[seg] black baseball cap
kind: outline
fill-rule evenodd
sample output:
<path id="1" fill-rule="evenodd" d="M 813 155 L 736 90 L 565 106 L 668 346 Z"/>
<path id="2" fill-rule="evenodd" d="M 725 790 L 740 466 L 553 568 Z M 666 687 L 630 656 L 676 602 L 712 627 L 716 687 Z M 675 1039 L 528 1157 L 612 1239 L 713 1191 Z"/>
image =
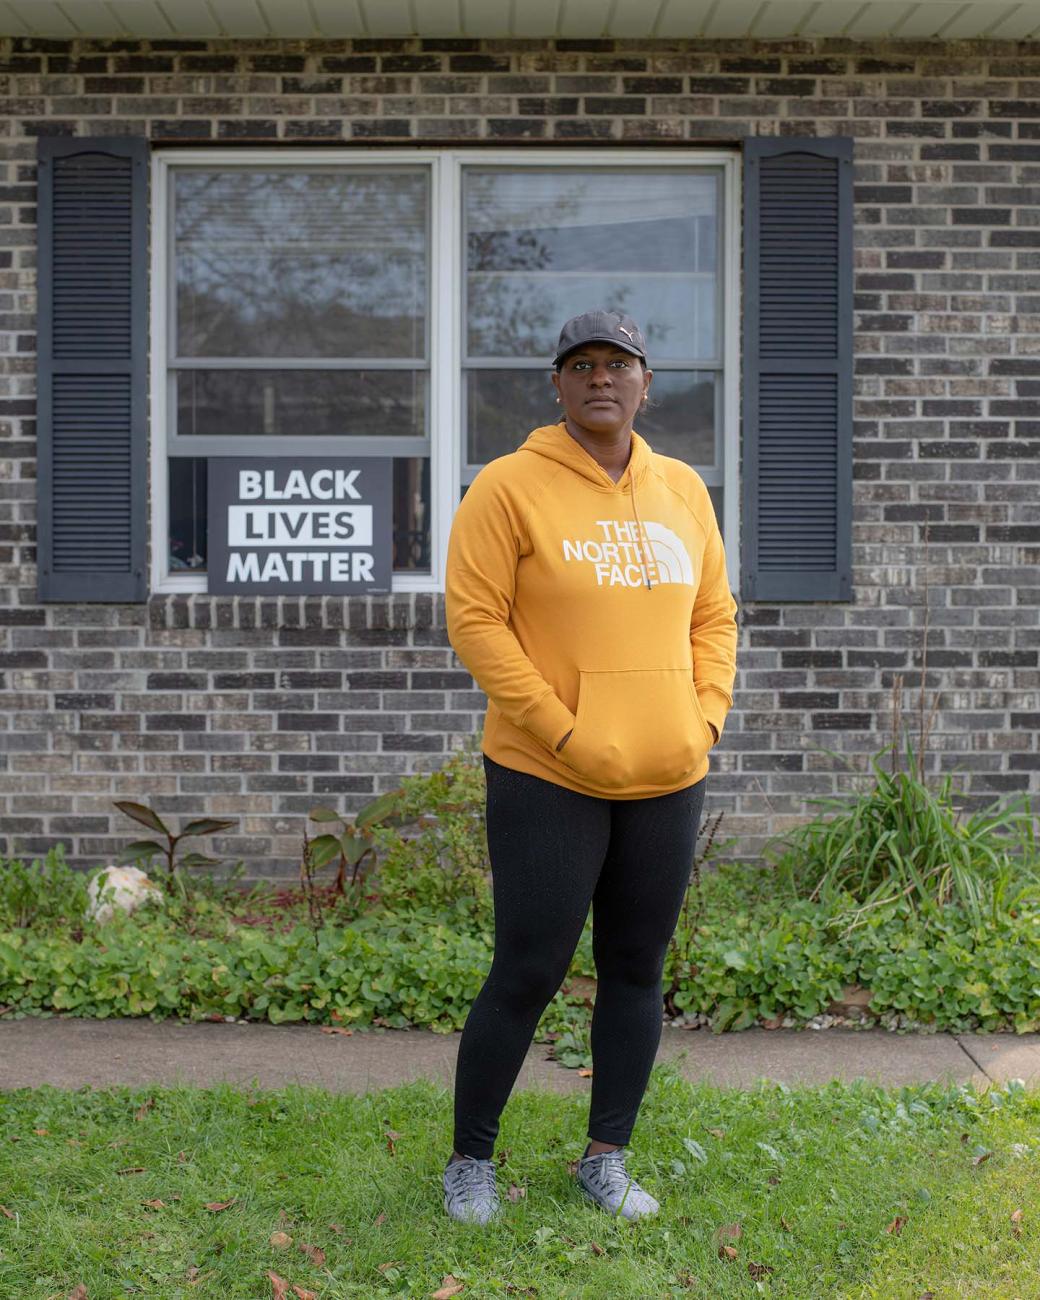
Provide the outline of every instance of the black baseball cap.
<path id="1" fill-rule="evenodd" d="M 558 365 L 565 355 L 578 347 L 591 342 L 614 343 L 617 347 L 646 360 L 646 342 L 643 334 L 636 322 L 629 316 L 618 312 L 603 310 L 592 310 L 567 320 L 560 333 L 553 365 Z"/>

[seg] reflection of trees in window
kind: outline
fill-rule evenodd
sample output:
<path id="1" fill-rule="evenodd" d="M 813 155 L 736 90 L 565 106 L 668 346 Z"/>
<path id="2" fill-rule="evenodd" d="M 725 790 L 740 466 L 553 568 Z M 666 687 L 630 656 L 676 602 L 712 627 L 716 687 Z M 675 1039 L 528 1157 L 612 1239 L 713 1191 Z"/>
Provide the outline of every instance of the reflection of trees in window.
<path id="1" fill-rule="evenodd" d="M 638 319 L 652 347 L 677 357 L 692 354 L 698 290 L 682 273 L 692 273 L 704 259 L 702 218 L 696 216 L 687 178 L 668 178 L 671 207 L 689 198 L 691 211 L 683 214 L 647 212 L 639 196 L 642 176 L 533 174 L 520 181 L 514 173 L 471 176 L 467 191 L 468 349 L 471 356 L 545 355 L 552 347 L 560 325 L 570 316 L 595 307 L 630 313 Z"/>
<path id="2" fill-rule="evenodd" d="M 425 355 L 427 192 L 426 173 L 249 173 L 182 172 L 176 176 L 176 249 L 180 355 L 419 356 Z"/>

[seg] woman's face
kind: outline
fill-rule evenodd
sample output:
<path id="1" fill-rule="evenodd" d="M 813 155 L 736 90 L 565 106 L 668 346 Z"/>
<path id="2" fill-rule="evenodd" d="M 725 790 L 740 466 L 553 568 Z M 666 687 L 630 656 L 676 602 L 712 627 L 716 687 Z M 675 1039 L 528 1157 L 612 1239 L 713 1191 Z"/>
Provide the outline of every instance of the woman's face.
<path id="1" fill-rule="evenodd" d="M 559 372 L 553 372 L 552 379 L 568 419 L 592 433 L 615 434 L 629 428 L 652 378 L 652 371 L 644 370 L 639 358 L 610 343 L 594 342 L 575 349 L 564 359 Z"/>

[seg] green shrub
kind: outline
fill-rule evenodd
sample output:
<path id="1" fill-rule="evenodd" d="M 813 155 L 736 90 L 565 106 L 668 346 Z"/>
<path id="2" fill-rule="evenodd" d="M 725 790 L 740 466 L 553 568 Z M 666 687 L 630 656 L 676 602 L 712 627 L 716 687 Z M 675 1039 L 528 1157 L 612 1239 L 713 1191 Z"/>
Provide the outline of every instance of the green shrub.
<path id="1" fill-rule="evenodd" d="M 396 805 L 396 825 L 375 825 L 371 831 L 378 861 L 373 877 L 381 906 L 393 911 L 421 908 L 457 911 L 462 917 L 469 916 L 478 927 L 491 921 L 491 894 L 488 881 L 489 864 L 485 822 L 485 780 L 479 757 L 465 751 L 454 755 L 439 771 L 404 778 Z"/>
<path id="2" fill-rule="evenodd" d="M 838 809 L 831 819 L 820 816 L 787 832 L 778 842 L 782 849 L 774 865 L 777 884 L 791 896 L 806 896 L 830 906 L 842 895 L 858 913 L 901 898 L 922 914 L 937 920 L 946 905 L 955 900 L 979 927 L 1008 910 L 1040 900 L 1040 881 L 1033 815 L 1025 796 L 1018 796 L 1002 809 L 998 802 L 962 821 L 950 798 L 951 777 L 947 775 L 936 793 L 915 773 L 912 746 L 907 742 L 908 771 L 884 772 L 876 755 L 871 759 L 877 781 L 873 789 L 841 798 L 808 799 L 808 803 Z M 776 854 L 776 844 L 767 846 L 765 857 Z"/>
<path id="3" fill-rule="evenodd" d="M 68 865 L 64 857 L 64 847 L 59 843 L 47 853 L 43 861 L 36 859 L 27 867 L 22 860 L 0 860 L 0 927 L 20 928 L 33 927 L 44 929 L 63 924 L 77 925 L 83 920 L 88 904 L 87 877 Z"/>

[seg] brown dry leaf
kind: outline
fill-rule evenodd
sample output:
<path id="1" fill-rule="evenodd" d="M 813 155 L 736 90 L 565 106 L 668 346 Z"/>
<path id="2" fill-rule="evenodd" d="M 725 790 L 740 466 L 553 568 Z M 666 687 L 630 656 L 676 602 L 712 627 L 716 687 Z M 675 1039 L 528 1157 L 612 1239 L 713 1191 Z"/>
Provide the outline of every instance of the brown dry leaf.
<path id="1" fill-rule="evenodd" d="M 931 1291 L 925 1291 L 918 1300 L 935 1300 L 935 1293 Z"/>
<path id="2" fill-rule="evenodd" d="M 892 1235 L 899 1235 L 907 1220 L 905 1216 L 897 1216 L 885 1227 L 885 1232 Z"/>
<path id="3" fill-rule="evenodd" d="M 131 1167 L 127 1167 L 116 1171 L 117 1174 L 124 1175 L 137 1174 L 142 1172 L 146 1172 L 146 1168 L 141 1166 L 135 1166 Z"/>
<path id="4" fill-rule="evenodd" d="M 67 1300 L 88 1300 L 88 1295 L 86 1287 L 84 1283 L 78 1283 L 68 1295 Z"/>
<path id="5" fill-rule="evenodd" d="M 305 1289 L 298 1284 L 293 1284 L 292 1289 L 298 1300 L 317 1300 L 317 1295 L 315 1292 Z"/>
<path id="6" fill-rule="evenodd" d="M 150 1208 L 158 1209 L 161 1208 L 166 1208 L 165 1202 L 158 1198 L 155 1198 L 142 1201 L 142 1204 Z"/>
<path id="7" fill-rule="evenodd" d="M 690 1289 L 699 1286 L 699 1279 L 687 1270 L 680 1270 L 677 1276 L 676 1280 L 678 1284 L 686 1289 Z"/>
<path id="8" fill-rule="evenodd" d="M 274 1231 L 269 1238 L 269 1244 L 276 1249 L 283 1249 L 292 1244 L 292 1238 L 287 1233 L 280 1231 Z"/>
<path id="9" fill-rule="evenodd" d="M 0 1213 L 9 1218 L 15 1218 L 16 1216 L 9 1208 L 4 1205 L 0 1204 Z"/>
<path id="10" fill-rule="evenodd" d="M 773 1174 L 768 1177 L 767 1181 L 769 1184 L 774 1186 L 779 1184 L 781 1180 L 778 1175 Z"/>
<path id="11" fill-rule="evenodd" d="M 65 1140 L 68 1145 L 79 1146 L 84 1145 L 79 1139 L 73 1138 L 69 1138 Z"/>
<path id="12" fill-rule="evenodd" d="M 135 1113 L 135 1120 L 142 1120 L 150 1109 L 155 1106 L 155 1101 L 154 1097 L 149 1097 Z"/>
<path id="13" fill-rule="evenodd" d="M 394 1261 L 390 1260 L 380 1264 L 377 1266 L 378 1270 L 384 1272 L 392 1268 L 402 1266 L 404 1261 Z"/>
<path id="14" fill-rule="evenodd" d="M 49 1135 L 49 1130 L 45 1128 L 34 1128 L 33 1133 L 37 1135 Z M 80 1285 L 85 1285 L 83 1284 L 77 1284 Z"/>
<path id="15" fill-rule="evenodd" d="M 381 1224 L 385 1221 L 387 1217 L 385 1212 L 381 1212 L 376 1217 L 373 1222 L 373 1226 L 377 1226 Z"/>
<path id="16" fill-rule="evenodd" d="M 181 1150 L 177 1152 L 176 1158 L 179 1163 L 183 1163 L 187 1162 L 189 1158 L 184 1150 Z"/>
<path id="17" fill-rule="evenodd" d="M 720 1128 L 708 1128 L 706 1131 L 716 1138 L 720 1140 L 725 1136 L 725 1130 Z"/>
<path id="18" fill-rule="evenodd" d="M 960 1135 L 960 1140 L 962 1144 L 966 1144 L 969 1139 L 969 1134 L 965 1132 Z"/>
<path id="19" fill-rule="evenodd" d="M 327 1226 L 329 1230 L 330 1230 L 338 1234 L 342 1232 L 343 1230 L 341 1225 L 334 1223 L 329 1223 Z"/>
<path id="20" fill-rule="evenodd" d="M 728 1245 L 723 1245 L 718 1248 L 718 1258 L 732 1261 L 736 1259 L 738 1255 L 736 1248 Z"/>
<path id="21" fill-rule="evenodd" d="M 577 1071 L 578 1076 L 584 1078 L 592 1077 L 593 1071 L 589 1068 L 581 1067 Z"/>
<path id="22" fill-rule="evenodd" d="M 780 1216 L 780 1221 L 782 1228 L 786 1231 L 793 1231 L 793 1229 L 789 1223 L 788 1223 L 783 1215 Z"/>
<path id="23" fill-rule="evenodd" d="M 281 1277 L 269 1269 L 266 1274 L 272 1283 L 273 1295 L 273 1300 L 287 1300 L 287 1292 L 288 1284 L 287 1280 Z"/>
<path id="24" fill-rule="evenodd" d="M 774 1271 L 773 1267 L 760 1263 L 748 1261 L 748 1271 L 752 1279 L 758 1281 L 770 1274 Z"/>
<path id="25" fill-rule="evenodd" d="M 237 1197 L 233 1197 L 226 1201 L 205 1203 L 204 1208 L 213 1212 L 218 1212 L 226 1209 L 236 1202 Z"/>
<path id="26" fill-rule="evenodd" d="M 977 1166 L 989 1159 L 993 1152 L 990 1151 L 986 1151 L 973 1157 L 972 1162 L 973 1166 Z"/>
<path id="27" fill-rule="evenodd" d="M 464 1291 L 464 1283 L 451 1274 L 443 1276 L 440 1288 L 432 1294 L 432 1300 L 448 1300 Z"/>
<path id="28" fill-rule="evenodd" d="M 781 1028 L 783 1020 L 783 1014 L 772 1018 L 760 1020 L 760 1027 L 766 1030 L 775 1030 Z"/>
<path id="29" fill-rule="evenodd" d="M 740 1223 L 722 1224 L 715 1232 L 716 1240 L 720 1243 L 727 1240 L 739 1240 L 742 1234 L 742 1228 Z"/>
<path id="30" fill-rule="evenodd" d="M 1012 1230 L 1013 1234 L 1016 1238 L 1021 1236 L 1021 1222 L 1023 1215 L 1021 1208 L 1018 1208 L 1011 1213 L 1010 1218 L 1013 1226 Z"/>
<path id="31" fill-rule="evenodd" d="M 396 1154 L 395 1143 L 402 1137 L 401 1133 L 391 1129 L 385 1131 L 385 1135 L 387 1142 L 387 1148 L 390 1155 L 393 1156 Z"/>
<path id="32" fill-rule="evenodd" d="M 309 1257 L 316 1267 L 322 1267 L 325 1263 L 325 1252 L 319 1247 L 313 1244 L 301 1243 L 298 1248 Z"/>
<path id="33" fill-rule="evenodd" d="M 339 1026 L 320 1026 L 320 1032 L 327 1034 L 337 1034 L 345 1036 L 353 1036 L 355 1030 Z"/>
<path id="34" fill-rule="evenodd" d="M 605 1248 L 595 1241 L 590 1241 L 590 1247 L 593 1253 L 598 1256 L 601 1256 L 606 1254 Z"/>
<path id="35" fill-rule="evenodd" d="M 576 1175 L 578 1168 L 578 1163 L 577 1159 L 572 1161 L 567 1161 L 566 1166 L 569 1174 Z"/>
<path id="36" fill-rule="evenodd" d="M 507 1197 L 512 1203 L 526 1197 L 527 1188 L 519 1186 L 515 1184 L 510 1184 L 507 1193 Z"/>

